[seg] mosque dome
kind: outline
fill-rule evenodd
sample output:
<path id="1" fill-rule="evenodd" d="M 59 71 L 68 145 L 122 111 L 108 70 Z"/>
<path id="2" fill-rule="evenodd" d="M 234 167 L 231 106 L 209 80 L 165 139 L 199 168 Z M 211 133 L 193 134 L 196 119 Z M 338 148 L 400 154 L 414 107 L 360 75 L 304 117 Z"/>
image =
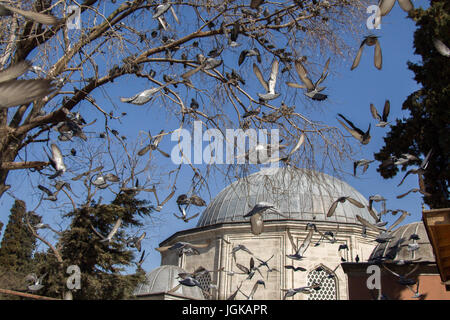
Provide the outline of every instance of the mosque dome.
<path id="1" fill-rule="evenodd" d="M 386 242 L 377 245 L 370 256 L 369 261 L 377 260 L 383 258 L 395 261 L 406 260 L 417 260 L 419 262 L 428 262 L 435 263 L 436 261 L 433 251 L 433 249 L 429 239 L 424 225 L 422 221 L 419 221 L 399 227 L 392 232 L 393 238 Z M 408 245 L 415 243 L 418 244 L 418 249 L 412 250 Z M 417 236 L 418 240 L 414 240 Z M 416 236 L 410 237 L 415 234 Z"/>
<path id="2" fill-rule="evenodd" d="M 141 296 L 161 294 L 166 293 L 177 286 L 180 283 L 177 279 L 179 273 L 186 273 L 183 269 L 177 266 L 171 265 L 163 265 L 146 274 L 146 278 L 144 282 L 139 284 L 134 291 L 134 295 L 138 297 Z M 192 287 L 181 285 L 173 294 L 191 299 L 204 300 L 203 293 L 199 287 Z"/>
<path id="3" fill-rule="evenodd" d="M 326 215 L 333 202 L 340 197 L 348 196 L 368 206 L 368 201 L 355 189 L 345 182 L 329 175 L 312 170 L 288 168 L 270 168 L 258 172 L 236 181 L 222 190 L 214 200 L 210 202 L 199 219 L 197 225 L 199 227 L 223 223 L 236 222 L 249 222 L 248 218 L 243 217 L 257 203 L 262 201 L 272 203 L 290 220 L 310 220 L 343 223 L 359 223 L 356 218 L 356 214 L 373 223 L 373 219 L 366 208 L 358 208 L 347 201 L 343 203 L 339 203 L 333 216 L 327 218 Z M 268 212 L 263 220 L 286 220 L 282 216 Z"/>

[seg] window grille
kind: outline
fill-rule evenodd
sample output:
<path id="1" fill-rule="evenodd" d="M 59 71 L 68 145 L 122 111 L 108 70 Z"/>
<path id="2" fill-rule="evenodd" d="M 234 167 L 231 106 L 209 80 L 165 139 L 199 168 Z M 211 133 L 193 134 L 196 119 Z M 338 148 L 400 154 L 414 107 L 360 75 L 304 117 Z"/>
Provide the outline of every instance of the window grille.
<path id="1" fill-rule="evenodd" d="M 337 300 L 337 289 L 336 278 L 334 274 L 322 267 L 323 269 L 319 271 L 316 270 L 316 268 L 309 273 L 307 279 L 308 280 L 307 285 L 309 286 L 315 283 L 321 283 L 320 290 L 311 290 L 311 292 L 308 296 L 308 300 Z"/>
<path id="2" fill-rule="evenodd" d="M 199 281 L 200 285 L 200 287 L 203 291 L 203 296 L 204 294 L 205 299 L 210 299 L 210 295 L 209 297 L 208 294 L 211 293 L 210 287 L 211 281 L 211 277 L 209 273 L 207 273 L 200 275 L 195 278 Z"/>

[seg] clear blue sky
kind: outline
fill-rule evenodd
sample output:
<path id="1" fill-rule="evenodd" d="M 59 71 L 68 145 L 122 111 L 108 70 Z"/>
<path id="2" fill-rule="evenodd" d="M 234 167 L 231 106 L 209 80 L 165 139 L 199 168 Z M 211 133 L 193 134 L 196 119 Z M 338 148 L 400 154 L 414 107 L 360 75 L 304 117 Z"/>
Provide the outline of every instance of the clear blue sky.
<path id="1" fill-rule="evenodd" d="M 363 129 L 372 123 L 372 141 L 366 146 L 360 147 L 356 140 L 349 138 L 357 153 L 354 159 L 373 159 L 373 153 L 379 151 L 383 144 L 383 138 L 389 129 L 375 127 L 376 121 L 370 116 L 369 105 L 373 102 L 381 114 L 385 99 L 390 99 L 391 106 L 390 121 L 396 118 L 408 117 L 408 112 L 402 111 L 400 107 L 408 95 L 418 89 L 413 73 L 407 69 L 407 61 L 417 62 L 421 57 L 414 55 L 413 42 L 414 22 L 406 18 L 407 14 L 396 4 L 390 14 L 383 18 L 381 29 L 374 32 L 367 30 L 365 22 L 361 22 L 361 29 L 379 36 L 383 57 L 383 67 L 380 72 L 373 66 L 373 47 L 365 47 L 359 67 L 352 71 L 349 70 L 361 40 L 355 40 L 352 56 L 340 62 L 334 59 L 330 66 L 331 72 L 324 83 L 329 98 L 324 102 L 317 102 L 313 109 L 306 110 L 301 106 L 306 100 L 299 93 L 295 102 L 283 98 L 288 105 L 296 105 L 299 112 L 308 114 L 312 120 L 318 120 L 331 125 L 340 126 L 336 119 L 337 113 L 342 113 Z M 128 114 L 121 124 L 111 122 L 111 127 L 117 129 L 131 141 L 138 135 L 138 127 L 145 131 L 150 129 L 153 134 L 176 125 L 171 116 L 164 113 L 163 108 L 156 103 L 139 107 L 120 103 L 119 97 L 130 96 L 147 88 L 144 81 L 116 82 L 105 87 L 108 94 L 119 108 L 120 112 L 125 110 Z M 402 224 L 420 220 L 422 199 L 417 193 L 411 194 L 402 199 L 396 199 L 397 195 L 417 186 L 417 176 L 410 176 L 401 187 L 396 187 L 404 174 L 398 174 L 394 179 L 384 180 L 376 171 L 377 164 L 373 163 L 364 175 L 358 174 L 356 178 L 352 176 L 353 162 L 349 161 L 345 166 L 344 180 L 367 197 L 378 193 L 388 199 L 387 207 L 393 209 L 402 208 L 412 213 Z M 162 241 L 177 231 L 195 227 L 197 219 L 192 220 L 187 224 L 175 218 L 171 213 L 178 212 L 175 202 L 176 196 L 187 191 L 182 186 L 189 186 L 192 175 L 189 170 L 183 170 L 186 174 L 180 177 L 175 196 L 160 213 L 154 213 L 154 218 L 146 219 L 147 238 L 142 245 L 149 255 L 143 266 L 145 270 L 151 270 L 160 265 L 160 254 L 153 249 Z M 27 177 L 26 173 L 15 172 L 8 178 L 8 182 L 13 185 L 17 196 L 26 201 L 30 211 L 39 198 L 40 192 L 30 189 L 27 183 L 23 182 Z M 5 194 L 0 200 L 0 220 L 6 225 L 13 199 Z M 49 223 L 60 222 L 58 213 L 53 210 L 46 213 L 46 206 L 51 208 L 53 204 L 46 204 L 37 211 L 44 216 L 44 222 Z M 215 179 L 210 181 L 210 191 L 213 198 L 227 183 L 217 174 Z M 168 153 L 175 144 L 166 137 L 160 147 Z M 156 165 L 173 169 L 173 165 L 163 162 L 163 158 L 157 154 Z M 102 92 L 98 91 L 94 95 L 98 102 L 109 104 Z M 89 113 L 83 113 L 83 108 L 89 108 L 87 103 L 81 105 L 80 109 L 83 115 L 88 121 L 92 120 Z M 428 7 L 428 1 L 413 1 L 415 7 Z M 160 200 L 168 194 L 169 190 L 163 190 L 158 195 Z M 390 222 L 394 221 L 398 216 L 393 217 L 388 215 L 385 219 Z M 210 195 L 206 192 L 201 194 L 209 203 Z M 51 232 L 42 231 L 41 234 L 51 237 Z M 259 83 L 255 83 L 256 91 L 260 92 Z M 190 214 L 196 213 L 195 209 L 191 208 Z M 81 148 L 82 144 L 77 142 L 76 147 Z M 325 62 L 327 56 L 320 59 Z M 46 249 L 42 244 L 39 248 Z M 102 122 L 101 117 L 95 116 Z"/>

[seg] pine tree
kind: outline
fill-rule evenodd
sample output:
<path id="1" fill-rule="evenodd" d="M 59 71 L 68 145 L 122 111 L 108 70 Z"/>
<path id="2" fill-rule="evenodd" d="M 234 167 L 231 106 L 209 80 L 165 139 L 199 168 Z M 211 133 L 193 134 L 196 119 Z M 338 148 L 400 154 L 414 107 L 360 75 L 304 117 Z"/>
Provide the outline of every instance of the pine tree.
<path id="1" fill-rule="evenodd" d="M 67 231 L 64 231 L 58 245 L 61 249 L 61 254 L 64 261 L 63 265 L 59 264 L 51 253 L 47 254 L 46 259 L 42 260 L 40 274 L 48 273 L 46 285 L 41 294 L 61 298 L 66 288 L 66 282 L 69 275 L 65 273 L 69 265 L 77 265 L 81 271 L 81 289 L 73 292 L 73 299 L 127 299 L 132 297 L 132 293 L 139 282 L 143 281 L 145 275 L 142 270 L 130 275 L 119 274 L 133 264 L 133 260 L 137 258 L 131 249 L 127 247 L 128 234 L 126 228 L 143 226 L 137 216 L 149 216 L 151 208 L 146 201 L 136 199 L 134 194 L 120 193 L 111 204 L 99 204 L 93 203 L 89 206 L 84 206 L 66 214 L 65 217 L 73 219 Z M 119 229 L 110 242 L 102 242 L 100 236 L 106 237 L 120 217 L 123 221 Z"/>
<path id="2" fill-rule="evenodd" d="M 450 173 L 449 161 L 450 149 L 450 111 L 449 107 L 450 99 L 450 60 L 438 52 L 433 43 L 433 39 L 439 39 L 448 46 L 450 45 L 450 2 L 446 0 L 436 0 L 430 2 L 430 6 L 427 10 L 417 9 L 410 13 L 410 17 L 416 21 L 417 29 L 414 35 L 414 41 L 415 53 L 422 56 L 422 63 L 416 63 L 408 62 L 408 68 L 415 73 L 415 80 L 423 87 L 410 95 L 403 104 L 402 109 L 410 112 L 410 118 L 398 119 L 384 139 L 385 144 L 379 152 L 375 154 L 375 158 L 380 161 L 388 159 L 392 156 L 399 157 L 404 153 L 409 153 L 424 158 L 431 149 L 432 154 L 424 175 L 426 192 L 432 195 L 424 198 L 424 202 L 432 208 L 441 208 L 450 206 L 448 190 Z M 377 171 L 386 179 L 394 177 L 400 170 L 395 166 L 384 167 L 380 165 Z M 402 167 L 403 172 L 410 166 L 417 166 L 421 161 L 414 161 Z"/>

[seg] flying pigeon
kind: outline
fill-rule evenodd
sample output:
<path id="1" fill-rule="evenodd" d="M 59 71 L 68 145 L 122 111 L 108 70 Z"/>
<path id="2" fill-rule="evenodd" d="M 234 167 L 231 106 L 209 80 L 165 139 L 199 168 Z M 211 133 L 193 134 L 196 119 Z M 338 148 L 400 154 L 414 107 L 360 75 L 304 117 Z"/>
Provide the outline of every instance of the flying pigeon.
<path id="1" fill-rule="evenodd" d="M 430 193 L 426 192 L 425 191 L 418 188 L 414 188 L 410 190 L 405 193 L 402 194 L 396 197 L 398 199 L 400 199 L 406 196 L 410 193 L 413 192 L 413 193 L 420 192 L 422 194 L 426 197 L 430 197 L 431 195 Z"/>
<path id="2" fill-rule="evenodd" d="M 415 156 L 407 153 L 403 153 L 401 158 L 396 159 L 394 163 L 396 165 L 404 165 L 412 161 L 415 161 L 420 160 Z"/>
<path id="3" fill-rule="evenodd" d="M 292 269 L 295 273 L 296 271 L 300 271 L 304 272 L 308 270 L 302 267 L 295 267 L 291 265 L 287 265 L 286 264 L 285 269 Z"/>
<path id="4" fill-rule="evenodd" d="M 208 243 L 200 244 L 193 244 L 186 242 L 176 242 L 175 244 L 157 248 L 155 248 L 157 251 L 162 252 L 169 250 L 177 250 L 179 254 L 180 255 L 184 253 L 186 253 L 187 252 L 182 250 L 185 249 L 193 249 L 206 248 L 210 245 L 210 241 L 206 242 Z"/>
<path id="5" fill-rule="evenodd" d="M 428 153 L 427 155 L 421 163 L 419 168 L 415 169 L 408 170 L 407 172 L 398 185 L 399 186 L 403 183 L 407 176 L 412 173 L 418 175 L 420 189 L 425 192 L 425 184 L 423 175 L 427 167 L 432 153 L 432 148 Z"/>
<path id="6" fill-rule="evenodd" d="M 285 292 L 283 299 L 284 300 L 289 297 L 291 297 L 297 294 L 298 293 L 310 294 L 311 292 L 311 287 L 309 286 L 304 286 L 306 287 L 302 287 L 290 289 L 281 289 L 281 291 Z"/>
<path id="7" fill-rule="evenodd" d="M 239 244 L 235 246 L 232 249 L 231 253 L 234 260 L 236 261 L 236 252 L 241 250 L 248 253 L 248 254 L 253 255 L 253 254 L 245 245 Z"/>
<path id="8" fill-rule="evenodd" d="M 314 232 L 314 228 L 311 228 L 308 233 L 303 242 L 298 249 L 289 230 L 287 230 L 289 239 L 291 243 L 291 244 L 296 252 L 294 254 L 286 255 L 286 257 L 287 257 L 294 260 L 301 260 L 304 258 L 304 254 L 308 248 L 311 242 L 312 237 Z"/>
<path id="9" fill-rule="evenodd" d="M 331 217 L 334 213 L 339 203 L 343 203 L 347 201 L 348 201 L 355 206 L 360 208 L 364 208 L 364 205 L 358 201 L 350 197 L 346 196 L 344 197 L 340 197 L 332 203 L 331 207 L 329 209 L 327 215 L 327 217 Z"/>
<path id="10" fill-rule="evenodd" d="M 146 232 L 144 232 L 138 237 L 134 237 L 128 240 L 127 241 L 127 245 L 129 245 L 136 248 L 140 253 L 141 249 L 141 243 L 144 238 L 145 238 L 146 234 Z"/>
<path id="11" fill-rule="evenodd" d="M 380 15 L 383 16 L 387 15 L 392 9 L 396 1 L 397 0 L 380 0 L 378 4 L 378 6 L 380 10 Z M 404 11 L 408 12 L 414 8 L 413 4 L 412 4 L 411 0 L 398 0 L 398 2 L 400 6 Z"/>
<path id="12" fill-rule="evenodd" d="M 251 211 L 244 215 L 244 218 L 253 216 L 253 215 L 257 214 L 261 214 L 261 215 L 269 211 L 280 215 L 284 217 L 285 217 L 273 204 L 266 202 L 260 202 L 256 204 L 255 205 Z"/>
<path id="13" fill-rule="evenodd" d="M 32 65 L 27 61 L 23 61 L 4 70 L 0 71 L 0 110 L 4 108 L 8 108 L 30 103 L 35 100 L 42 98 L 55 90 L 50 80 L 46 79 L 16 80 L 16 78 L 25 73 Z"/>
<path id="14" fill-rule="evenodd" d="M 38 188 L 42 191 L 48 195 L 48 198 L 44 198 L 44 200 L 57 201 L 57 195 L 59 191 L 52 192 L 47 188 L 41 185 L 38 185 Z"/>
<path id="15" fill-rule="evenodd" d="M 374 162 L 374 160 L 370 160 L 363 159 L 356 161 L 353 164 L 353 168 L 354 176 L 356 176 L 356 171 L 357 167 L 362 166 L 363 168 L 363 173 L 365 173 L 366 172 L 368 168 L 370 163 Z"/>
<path id="16" fill-rule="evenodd" d="M 374 64 L 377 69 L 381 70 L 382 66 L 382 56 L 381 47 L 379 43 L 378 38 L 377 36 L 372 35 L 370 36 L 365 37 L 361 44 L 354 61 L 351 67 L 351 70 L 355 69 L 359 64 L 362 54 L 365 45 L 370 46 L 374 46 L 375 44 L 374 55 Z"/>
<path id="17" fill-rule="evenodd" d="M 408 276 L 415 272 L 418 269 L 419 265 L 420 264 L 416 264 L 412 269 L 412 270 L 407 273 L 403 275 L 401 275 L 387 268 L 385 264 L 382 264 L 385 269 L 398 278 L 398 282 L 402 285 L 413 285 L 417 282 L 416 280 L 412 278 L 408 278 Z"/>
<path id="18" fill-rule="evenodd" d="M 245 50 L 241 51 L 238 62 L 239 66 L 244 62 L 247 57 L 256 56 L 257 58 L 258 63 L 261 63 L 261 56 L 259 51 L 257 48 L 253 48 L 255 49 Z"/>
<path id="19" fill-rule="evenodd" d="M 44 286 L 42 283 L 43 279 L 47 276 L 47 273 L 38 278 L 36 274 L 34 273 L 30 273 L 32 274 L 28 274 L 25 279 L 28 282 L 33 282 L 28 287 L 29 290 L 35 292 L 33 291 L 37 291 L 43 288 Z"/>
<path id="20" fill-rule="evenodd" d="M 108 235 L 106 235 L 108 236 L 99 241 L 101 242 L 110 242 L 115 234 L 116 234 L 122 223 L 122 219 L 120 218 L 119 218 L 114 225 L 112 229 Z"/>
<path id="21" fill-rule="evenodd" d="M 261 213 L 257 213 L 253 215 L 252 215 L 250 219 L 251 229 L 252 234 L 257 235 L 261 234 L 263 232 L 264 226 L 264 221 Z"/>
<path id="22" fill-rule="evenodd" d="M 378 127 L 382 127 L 384 128 L 390 122 L 387 122 L 387 120 L 390 110 L 390 104 L 389 100 L 386 100 L 385 103 L 382 116 L 379 115 L 375 107 L 371 102 L 370 106 L 370 110 L 372 115 L 375 120 L 379 121 L 379 123 L 375 125 Z"/>
<path id="23" fill-rule="evenodd" d="M 200 214 L 200 212 L 195 214 L 188 218 L 186 213 L 185 208 L 181 208 L 182 215 L 180 216 L 179 216 L 174 213 L 173 213 L 175 217 L 182 220 L 186 223 L 190 222 L 188 221 L 196 217 Z"/>
<path id="24" fill-rule="evenodd" d="M 253 64 L 253 70 L 256 76 L 266 91 L 266 93 L 262 94 L 258 93 L 259 98 L 265 101 L 271 100 L 275 99 L 280 96 L 280 93 L 276 93 L 275 90 L 279 66 L 279 62 L 275 59 L 272 64 L 271 72 L 269 78 L 270 79 L 266 82 L 260 70 L 256 64 Z"/>
<path id="25" fill-rule="evenodd" d="M 22 16 L 27 19 L 32 20 L 35 22 L 47 25 L 53 25 L 58 24 L 62 22 L 62 20 L 56 18 L 56 17 L 46 14 L 39 13 L 31 11 L 22 10 L 18 8 L 12 7 L 5 4 L 0 4 L 0 16 L 12 16 L 13 13 L 16 13 Z"/>
<path id="26" fill-rule="evenodd" d="M 257 280 L 252 289 L 252 290 L 248 297 L 247 295 L 247 300 L 253 300 L 254 295 L 256 292 L 257 288 L 261 285 L 263 285 L 265 289 L 265 282 L 262 280 Z"/>
<path id="27" fill-rule="evenodd" d="M 368 130 L 365 132 L 355 126 L 354 125 L 351 121 L 347 120 L 342 114 L 338 114 L 341 118 L 347 122 L 351 127 L 351 129 L 344 124 L 341 120 L 337 119 L 346 130 L 355 138 L 362 144 L 365 145 L 369 143 L 371 138 L 370 133 L 370 129 L 371 125 L 369 124 Z"/>
<path id="28" fill-rule="evenodd" d="M 63 160 L 63 156 L 60 149 L 59 149 L 57 145 L 53 144 L 51 144 L 51 151 L 52 155 L 51 157 L 47 155 L 49 159 L 50 163 L 55 170 L 57 172 L 56 173 L 48 178 L 53 179 L 61 175 L 66 171 L 66 167 Z"/>
<path id="29" fill-rule="evenodd" d="M 171 83 L 166 83 L 163 85 L 159 87 L 152 88 L 141 92 L 132 97 L 128 98 L 120 98 L 121 101 L 127 103 L 138 105 L 143 105 L 150 101 L 157 92 L 158 92 L 170 84 L 172 83 L 170 82 Z"/>
<path id="30" fill-rule="evenodd" d="M 306 88 L 308 91 L 304 94 L 314 100 L 322 101 L 326 99 L 327 95 L 320 93 L 327 87 L 318 87 L 326 78 L 328 74 L 327 72 L 330 60 L 329 58 L 326 63 L 323 71 L 321 76 L 314 85 L 311 80 L 307 75 L 308 73 L 300 60 L 295 61 L 295 67 L 298 75 L 303 83 L 303 85 L 298 84 L 290 82 L 286 82 L 287 85 L 294 88 Z"/>

